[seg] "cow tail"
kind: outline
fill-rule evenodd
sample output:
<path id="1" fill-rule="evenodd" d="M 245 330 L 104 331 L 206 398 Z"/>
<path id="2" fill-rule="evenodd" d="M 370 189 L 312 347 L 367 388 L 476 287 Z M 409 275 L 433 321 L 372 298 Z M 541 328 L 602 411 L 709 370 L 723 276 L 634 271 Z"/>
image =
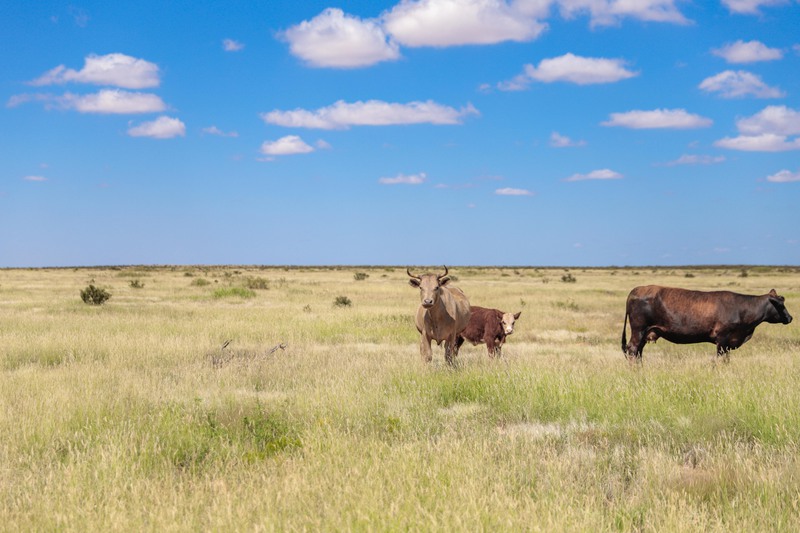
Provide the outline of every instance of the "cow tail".
<path id="1" fill-rule="evenodd" d="M 626 306 L 625 318 L 623 323 L 623 327 L 621 341 L 621 347 L 624 354 L 627 354 L 627 340 L 626 333 L 628 318 L 628 311 Z"/>

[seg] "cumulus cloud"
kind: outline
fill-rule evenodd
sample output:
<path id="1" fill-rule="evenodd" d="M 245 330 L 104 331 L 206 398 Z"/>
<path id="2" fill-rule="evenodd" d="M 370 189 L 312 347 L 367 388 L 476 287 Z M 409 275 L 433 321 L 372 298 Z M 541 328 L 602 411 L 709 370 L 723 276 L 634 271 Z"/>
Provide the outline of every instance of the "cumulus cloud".
<path id="1" fill-rule="evenodd" d="M 67 94 L 60 98 L 59 102 L 65 107 L 83 113 L 124 114 L 146 113 L 163 111 L 167 107 L 158 95 L 143 93 L 133 93 L 125 91 L 106 89 L 94 94 L 82 95 Z"/>
<path id="2" fill-rule="evenodd" d="M 737 121 L 737 127 L 742 134 L 751 134 L 773 133 L 781 135 L 800 135 L 800 111 L 783 106 L 768 106 L 757 114 Z"/>
<path id="3" fill-rule="evenodd" d="M 675 5 L 675 0 L 633 0 L 629 1 L 609 0 L 558 0 L 562 15 L 566 18 L 571 18 L 577 15 L 588 14 L 591 18 L 591 26 L 599 26 L 618 25 L 623 18 L 628 17 L 639 20 L 651 22 L 659 22 L 681 24 L 689 24 L 690 22 Z"/>
<path id="4" fill-rule="evenodd" d="M 721 48 L 712 50 L 712 53 L 724 59 L 729 63 L 748 63 L 777 60 L 783 58 L 783 51 L 775 48 L 770 48 L 759 41 L 746 41 L 739 40 L 733 43 L 727 44 Z"/>
<path id="5" fill-rule="evenodd" d="M 496 195 L 511 196 L 532 196 L 534 193 L 526 189 L 514 188 L 506 187 L 508 188 L 504 188 L 496 189 L 495 192 Z"/>
<path id="6" fill-rule="evenodd" d="M 419 173 L 410 175 L 400 174 L 394 177 L 382 177 L 378 179 L 379 183 L 387 185 L 405 184 L 410 185 L 418 185 L 424 183 L 427 179 L 426 173 Z"/>
<path id="7" fill-rule="evenodd" d="M 583 140 L 575 141 L 554 131 L 551 134 L 550 141 L 550 145 L 557 148 L 574 147 L 580 147 L 586 145 L 586 141 Z"/>
<path id="8" fill-rule="evenodd" d="M 442 125 L 460 124 L 466 116 L 479 113 L 471 104 L 459 110 L 430 101 L 403 104 L 386 102 L 377 100 L 350 103 L 339 101 L 330 106 L 311 111 L 302 109 L 287 111 L 277 110 L 261 114 L 261 118 L 268 123 L 283 126 L 322 129 L 345 129 L 355 126 L 380 126 L 420 124 L 424 123 Z"/>
<path id="9" fill-rule="evenodd" d="M 177 136 L 185 136 L 185 126 L 183 122 L 176 118 L 162 116 L 152 121 L 144 122 L 137 126 L 130 127 L 127 132 L 131 137 L 148 137 L 158 139 L 166 139 L 173 138 Z"/>
<path id="10" fill-rule="evenodd" d="M 587 174 L 583 174 L 577 173 L 564 179 L 563 181 L 568 182 L 591 180 L 603 180 L 622 179 L 624 175 L 609 169 L 601 169 L 592 171 Z"/>
<path id="11" fill-rule="evenodd" d="M 84 67 L 79 71 L 67 68 L 63 65 L 58 66 L 29 83 L 35 86 L 40 86 L 70 83 L 85 83 L 99 85 L 113 86 L 130 89 L 137 89 L 157 87 L 160 83 L 159 68 L 156 64 L 119 53 L 103 55 L 90 55 L 85 58 Z"/>
<path id="12" fill-rule="evenodd" d="M 758 98 L 781 98 L 786 94 L 778 88 L 767 86 L 758 75 L 745 71 L 737 71 L 727 70 L 702 81 L 698 88 L 708 92 L 718 92 L 723 98 L 739 98 L 748 96 L 752 96 Z"/>
<path id="13" fill-rule="evenodd" d="M 240 135 L 235 131 L 225 132 L 221 130 L 215 126 L 212 126 L 201 129 L 203 133 L 206 134 L 224 137 L 237 137 Z"/>
<path id="14" fill-rule="evenodd" d="M 83 113 L 116 114 L 132 114 L 158 112 L 165 110 L 166 106 L 159 96 L 147 93 L 135 93 L 113 89 L 105 89 L 96 93 L 80 95 L 68 92 L 63 95 L 41 94 L 24 94 L 12 96 L 7 103 L 7 107 L 14 107 L 30 102 L 41 102 L 49 109 L 73 110 Z"/>
<path id="15" fill-rule="evenodd" d="M 714 145 L 723 148 L 742 151 L 769 152 L 779 152 L 796 150 L 800 150 L 800 138 L 789 139 L 784 135 L 778 135 L 770 133 L 756 135 L 742 135 L 732 138 L 727 137 L 715 142 Z"/>
<path id="16" fill-rule="evenodd" d="M 775 174 L 771 175 L 766 178 L 767 181 L 777 183 L 781 183 L 796 182 L 800 181 L 800 170 L 796 172 L 792 172 L 789 170 L 781 170 Z"/>
<path id="17" fill-rule="evenodd" d="M 699 155 L 694 154 L 688 155 L 684 154 L 676 160 L 666 163 L 665 166 L 692 165 L 706 165 L 722 163 L 727 159 L 723 156 Z"/>
<path id="18" fill-rule="evenodd" d="M 504 0 L 403 0 L 382 17 L 387 32 L 400 44 L 411 47 L 420 47 L 424 46 L 441 47 L 476 44 L 492 44 L 507 41 L 525 42 L 536 39 L 547 26 L 537 19 L 546 16 L 549 10 L 549 2 L 529 1 L 520 1 L 509 3 Z"/>
<path id="19" fill-rule="evenodd" d="M 229 52 L 237 52 L 242 50 L 246 47 L 244 44 L 235 40 L 229 38 L 225 38 L 222 43 L 224 51 Z"/>
<path id="20" fill-rule="evenodd" d="M 351 68 L 364 67 L 383 61 L 394 60 L 400 57 L 399 48 L 396 43 L 390 41 L 377 21 L 360 19 L 346 14 L 340 9 L 328 8 L 315 18 L 301 23 L 286 30 L 282 35 L 289 43 L 291 53 L 311 66 L 318 67 Z"/>
<path id="21" fill-rule="evenodd" d="M 769 106 L 758 113 L 750 117 L 743 118 L 737 121 L 737 128 L 740 135 L 732 138 L 727 137 L 715 142 L 716 146 L 729 149 L 745 151 L 780 152 L 800 149 L 800 111 L 783 106 Z"/>
<path id="22" fill-rule="evenodd" d="M 635 110 L 623 113 L 612 113 L 609 120 L 601 124 L 605 126 L 616 126 L 634 129 L 694 129 L 712 126 L 712 120 L 698 115 L 689 113 L 683 109 L 657 109 L 650 111 Z"/>
<path id="23" fill-rule="evenodd" d="M 298 136 L 294 135 L 289 135 L 274 141 L 265 141 L 260 148 L 261 153 L 269 156 L 282 155 L 288 155 L 308 153 L 313 152 L 314 148 L 309 145 Z"/>
<path id="24" fill-rule="evenodd" d="M 625 68 L 625 61 L 617 59 L 592 58 L 577 56 L 570 53 L 561 56 L 540 61 L 539 66 L 525 65 L 524 75 L 531 80 L 545 83 L 560 82 L 568 82 L 582 85 L 612 83 L 639 75 Z"/>
<path id="25" fill-rule="evenodd" d="M 726 6 L 732 13 L 752 15 L 760 15 L 760 7 L 768 7 L 788 4 L 788 0 L 722 0 L 722 4 Z"/>

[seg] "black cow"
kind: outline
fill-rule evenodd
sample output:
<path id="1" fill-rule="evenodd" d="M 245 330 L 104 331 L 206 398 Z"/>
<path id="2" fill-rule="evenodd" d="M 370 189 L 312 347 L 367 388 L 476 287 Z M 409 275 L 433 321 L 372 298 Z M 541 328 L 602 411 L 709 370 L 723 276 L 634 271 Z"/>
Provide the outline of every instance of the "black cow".
<path id="1" fill-rule="evenodd" d="M 645 342 L 653 342 L 662 337 L 672 342 L 680 344 L 707 342 L 716 344 L 718 356 L 724 356 L 728 360 L 730 350 L 738 348 L 752 337 L 755 329 L 761 322 L 789 324 L 792 319 L 784 304 L 784 297 L 778 295 L 773 288 L 768 294 L 758 296 L 744 295 L 727 291 L 706 292 L 650 285 L 633 288 L 628 297 L 621 341 L 623 353 L 632 361 L 641 359 Z M 631 328 L 631 340 L 626 344 L 626 327 L 629 319 Z"/>

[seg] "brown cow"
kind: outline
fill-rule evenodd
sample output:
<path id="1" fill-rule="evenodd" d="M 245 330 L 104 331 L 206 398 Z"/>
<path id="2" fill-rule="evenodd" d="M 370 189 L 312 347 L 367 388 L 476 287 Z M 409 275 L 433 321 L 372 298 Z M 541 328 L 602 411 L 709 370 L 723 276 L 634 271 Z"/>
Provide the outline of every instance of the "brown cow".
<path id="1" fill-rule="evenodd" d="M 521 316 L 521 311 L 516 313 L 505 313 L 499 310 L 475 306 L 471 306 L 471 314 L 469 322 L 466 328 L 459 336 L 455 346 L 460 347 L 466 340 L 475 345 L 485 343 L 490 357 L 501 356 L 501 350 L 507 336 L 513 333 L 515 321 Z"/>
<path id="2" fill-rule="evenodd" d="M 420 352 L 424 360 L 428 362 L 432 360 L 431 341 L 436 341 L 438 346 L 445 341 L 445 358 L 448 364 L 452 364 L 459 348 L 456 342 L 457 337 L 467 326 L 470 316 L 470 307 L 467 297 L 459 288 L 447 286 L 450 280 L 446 265 L 445 272 L 441 275 L 433 274 L 413 275 L 408 268 L 406 273 L 410 276 L 409 284 L 413 287 L 419 288 L 421 302 L 416 314 L 416 326 L 420 334 Z"/>
<path id="3" fill-rule="evenodd" d="M 792 319 L 784 304 L 784 298 L 772 290 L 767 294 L 759 296 L 744 295 L 727 291 L 706 292 L 650 285 L 633 288 L 628 297 L 622 335 L 622 350 L 631 361 L 641 360 L 643 348 L 646 342 L 653 342 L 661 337 L 678 344 L 708 342 L 716 344 L 718 356 L 724 356 L 728 362 L 730 350 L 738 348 L 752 337 L 755 329 L 761 322 L 789 324 Z M 626 344 L 626 326 L 630 316 L 631 342 Z"/>

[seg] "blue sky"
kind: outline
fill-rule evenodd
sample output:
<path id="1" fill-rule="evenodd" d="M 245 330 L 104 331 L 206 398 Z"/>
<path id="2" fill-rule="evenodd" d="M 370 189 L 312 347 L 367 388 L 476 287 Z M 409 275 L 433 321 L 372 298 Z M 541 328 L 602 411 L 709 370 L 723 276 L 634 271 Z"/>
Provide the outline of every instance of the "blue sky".
<path id="1" fill-rule="evenodd" d="M 0 12 L 0 267 L 132 264 L 330 264 L 576 266 L 722 264 L 800 264 L 800 2 L 793 0 L 463 0 L 208 2 L 61 2 L 4 0 Z"/>

